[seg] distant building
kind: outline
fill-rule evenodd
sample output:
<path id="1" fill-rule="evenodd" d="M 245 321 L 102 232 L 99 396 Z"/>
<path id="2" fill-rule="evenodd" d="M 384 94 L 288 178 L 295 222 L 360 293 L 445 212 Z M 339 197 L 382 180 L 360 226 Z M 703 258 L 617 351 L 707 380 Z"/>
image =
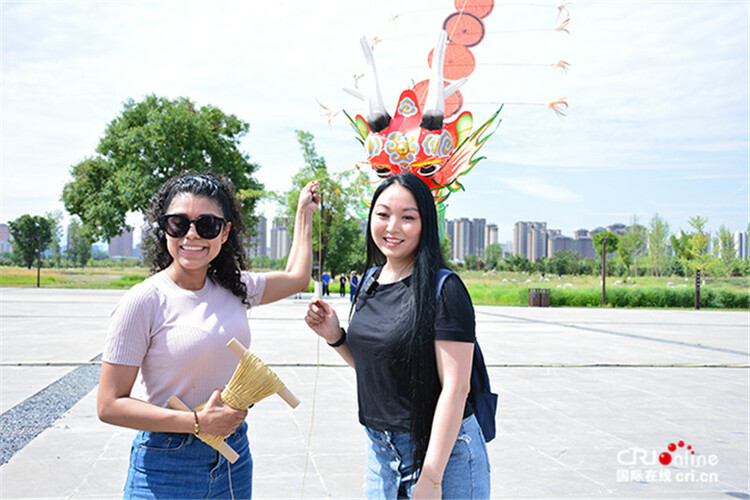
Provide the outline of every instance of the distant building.
<path id="1" fill-rule="evenodd" d="M 748 257 L 748 246 L 747 233 L 742 231 L 737 231 L 733 233 L 733 237 L 735 249 L 737 253 L 737 258 L 744 259 Z"/>
<path id="2" fill-rule="evenodd" d="M 546 222 L 542 223 L 529 223 L 529 229 L 527 235 L 527 253 L 526 257 L 531 261 L 547 256 L 548 234 Z"/>
<path id="3" fill-rule="evenodd" d="M 474 255 L 480 258 L 484 256 L 485 240 L 485 236 L 486 220 L 483 218 L 476 218 L 471 221 L 469 255 Z"/>
<path id="4" fill-rule="evenodd" d="M 109 246 L 108 255 L 112 258 L 133 257 L 133 244 L 134 230 L 125 230 L 120 234 L 116 236 L 109 241 Z"/>
<path id="5" fill-rule="evenodd" d="M 484 248 L 486 249 L 490 244 L 494 244 L 499 243 L 498 232 L 498 226 L 495 224 L 487 224 L 485 227 L 485 243 Z"/>
<path id="6" fill-rule="evenodd" d="M 452 260 L 463 260 L 470 254 L 471 234 L 471 221 L 467 218 L 461 218 L 453 221 L 454 225 L 453 234 L 454 232 L 454 238 L 452 246 Z"/>
<path id="7" fill-rule="evenodd" d="M 451 260 L 465 260 L 466 256 L 473 255 L 479 257 L 483 257 L 486 246 L 486 237 L 487 227 L 486 220 L 482 218 L 468 219 L 468 217 L 445 221 L 445 234 L 449 238 L 451 246 Z M 497 226 L 492 224 L 493 232 L 495 240 L 497 239 Z"/>
<path id="8" fill-rule="evenodd" d="M 4 253 L 12 251 L 12 246 L 10 242 L 10 236 L 9 229 L 8 225 L 3 223 L 4 224 L 0 224 L 0 253 Z"/>
<path id="9" fill-rule="evenodd" d="M 263 257 L 267 257 L 267 220 L 265 216 L 259 214 L 258 221 L 255 227 L 255 236 L 251 237 L 248 251 L 249 257 L 254 258 Z"/>
<path id="10" fill-rule="evenodd" d="M 291 246 L 291 240 L 287 229 L 282 219 L 277 218 L 273 220 L 270 236 L 270 258 L 276 260 L 286 257 Z"/>
<path id="11" fill-rule="evenodd" d="M 557 251 L 565 250 L 576 253 L 582 258 L 595 257 L 592 239 L 592 235 L 606 230 L 600 227 L 590 232 L 585 229 L 576 230 L 573 237 L 563 235 L 560 229 L 547 229 L 546 222 L 518 221 L 514 227 L 514 237 L 512 249 L 512 254 L 524 256 L 532 261 L 544 257 L 553 257 Z M 625 230 L 614 224 L 610 228 L 620 231 Z"/>

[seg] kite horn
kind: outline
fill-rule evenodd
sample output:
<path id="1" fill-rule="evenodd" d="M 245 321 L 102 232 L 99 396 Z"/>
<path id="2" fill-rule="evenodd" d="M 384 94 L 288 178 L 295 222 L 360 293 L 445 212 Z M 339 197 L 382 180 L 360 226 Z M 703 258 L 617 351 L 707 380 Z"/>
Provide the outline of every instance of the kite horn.
<path id="1" fill-rule="evenodd" d="M 371 131 L 377 133 L 387 128 L 390 123 L 391 118 L 386 109 L 383 101 L 378 81 L 376 68 L 373 54 L 367 39 L 363 36 L 360 40 L 361 46 L 371 73 L 371 78 L 368 79 L 368 89 L 365 100 L 367 108 L 367 121 Z"/>
<path id="2" fill-rule="evenodd" d="M 425 107 L 422 118 L 421 127 L 430 130 L 440 130 L 443 126 L 446 93 L 445 95 L 443 72 L 447 38 L 447 34 L 445 30 L 441 30 L 433 55 L 432 65 L 433 73 L 429 84 Z"/>

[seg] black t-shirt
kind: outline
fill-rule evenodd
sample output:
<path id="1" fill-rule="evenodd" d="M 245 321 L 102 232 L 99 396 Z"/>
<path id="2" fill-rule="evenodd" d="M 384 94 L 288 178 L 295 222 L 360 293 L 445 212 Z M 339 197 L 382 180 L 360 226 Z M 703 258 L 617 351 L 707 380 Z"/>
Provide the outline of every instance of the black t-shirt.
<path id="1" fill-rule="evenodd" d="M 402 281 L 378 286 L 372 294 L 360 293 L 355 306 L 355 311 L 350 322 L 347 339 L 355 364 L 360 424 L 378 430 L 409 432 L 411 407 L 409 389 L 410 372 L 399 349 L 399 343 L 405 321 L 403 316 L 411 279 L 407 277 Z M 458 275 L 452 273 L 444 282 L 437 305 L 435 329 L 435 340 L 475 342 L 475 321 L 474 310 L 468 293 Z M 464 418 L 472 413 L 471 405 L 467 402 L 464 409 Z"/>

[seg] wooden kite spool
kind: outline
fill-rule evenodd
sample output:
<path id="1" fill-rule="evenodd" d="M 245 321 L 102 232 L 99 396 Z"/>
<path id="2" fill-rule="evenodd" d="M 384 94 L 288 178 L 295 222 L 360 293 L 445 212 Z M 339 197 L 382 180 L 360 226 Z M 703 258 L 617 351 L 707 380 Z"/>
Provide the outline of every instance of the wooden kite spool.
<path id="1" fill-rule="evenodd" d="M 259 358 L 246 349 L 234 338 L 226 345 L 241 359 L 231 379 L 221 394 L 221 399 L 224 404 L 240 410 L 247 409 L 253 404 L 271 395 L 276 393 L 293 408 L 297 407 L 300 401 L 283 383 L 273 371 Z M 200 434 L 196 436 L 221 453 L 230 463 L 234 463 L 240 456 L 226 444 L 223 436 L 207 434 Z M 200 411 L 206 403 L 192 410 L 176 396 L 172 396 L 167 402 L 172 408 L 185 411 Z"/>

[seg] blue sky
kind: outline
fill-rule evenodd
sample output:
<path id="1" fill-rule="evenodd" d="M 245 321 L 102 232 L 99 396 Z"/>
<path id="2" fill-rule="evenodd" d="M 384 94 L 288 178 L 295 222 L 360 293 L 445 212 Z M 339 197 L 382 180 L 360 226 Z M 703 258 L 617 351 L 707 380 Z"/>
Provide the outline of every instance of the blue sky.
<path id="1" fill-rule="evenodd" d="M 565 234 L 638 218 L 645 225 L 656 212 L 668 221 L 672 231 L 687 230 L 690 216 L 705 216 L 714 235 L 722 223 L 733 231 L 748 228 L 748 1 L 578 1 L 567 5 L 569 33 L 554 30 L 567 15 L 557 15 L 562 0 L 528 2 L 498 2 L 485 20 L 486 38 L 473 50 L 478 66 L 462 89 L 465 106 L 480 124 L 503 103 L 502 123 L 481 152 L 487 157 L 461 180 L 467 190 L 450 196 L 447 218 L 482 217 L 499 226 L 501 242 L 511 239 L 513 223 L 520 220 L 544 221 Z M 173 98 L 185 95 L 199 105 L 212 104 L 251 123 L 242 147 L 261 167 L 256 176 L 270 190 L 286 190 L 302 161 L 294 130 L 310 131 L 333 173 L 351 168 L 365 156 L 341 112 L 328 123 L 319 104 L 356 114 L 363 111 L 361 102 L 340 90 L 366 69 L 357 39 L 363 35 L 380 39 L 374 50 L 386 106 L 393 110 L 399 93 L 413 82 L 428 78 L 427 56 L 446 17 L 456 10 L 452 0 L 355 2 L 350 0 L 269 3 L 230 1 L 64 1 L 2 1 L 2 41 L 1 222 L 63 208 L 59 198 L 72 166 L 92 154 L 107 124 L 121 112 L 124 100 L 152 93 Z M 564 119 L 557 116 L 543 104 L 565 97 L 570 106 Z M 550 65 L 562 60 L 571 64 L 567 73 Z M 264 203 L 262 210 L 271 217 L 276 209 Z"/>

